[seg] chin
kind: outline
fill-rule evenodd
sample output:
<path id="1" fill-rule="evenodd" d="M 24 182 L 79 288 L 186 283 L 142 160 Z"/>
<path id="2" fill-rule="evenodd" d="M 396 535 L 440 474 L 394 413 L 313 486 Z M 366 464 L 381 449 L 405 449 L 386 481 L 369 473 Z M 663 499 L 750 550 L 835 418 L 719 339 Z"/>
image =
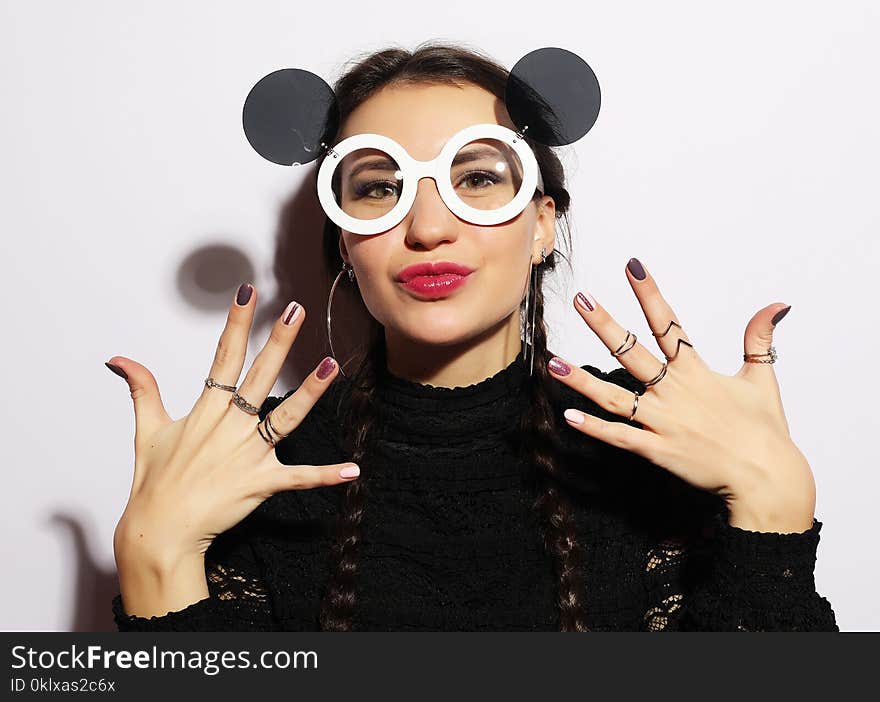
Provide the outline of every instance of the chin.
<path id="1" fill-rule="evenodd" d="M 474 329 L 453 312 L 445 311 L 439 314 L 433 314 L 421 308 L 420 312 L 413 315 L 411 319 L 401 320 L 397 327 L 398 333 L 414 343 L 433 346 L 449 346 L 463 343 L 474 335 Z"/>

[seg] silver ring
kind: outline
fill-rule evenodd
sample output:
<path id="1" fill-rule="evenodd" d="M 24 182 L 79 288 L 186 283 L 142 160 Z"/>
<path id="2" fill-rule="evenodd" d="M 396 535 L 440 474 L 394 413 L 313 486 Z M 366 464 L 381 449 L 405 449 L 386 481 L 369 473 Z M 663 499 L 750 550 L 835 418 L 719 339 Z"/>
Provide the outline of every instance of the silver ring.
<path id="1" fill-rule="evenodd" d="M 233 392 L 237 390 L 236 386 L 224 385 L 216 382 L 212 377 L 208 377 L 205 381 L 205 385 L 210 388 L 217 388 L 228 391 Z"/>
<path id="2" fill-rule="evenodd" d="M 259 408 L 249 403 L 235 391 L 232 396 L 232 402 L 238 407 L 247 413 L 253 415 L 259 415 Z"/>
<path id="3" fill-rule="evenodd" d="M 268 444 L 272 447 L 274 447 L 276 442 L 268 435 L 268 431 L 265 435 L 264 432 L 264 423 L 262 420 L 257 426 L 257 430 L 261 438 Z"/>
<path id="4" fill-rule="evenodd" d="M 673 325 L 677 327 L 681 330 L 682 328 L 678 323 L 671 319 L 665 331 L 661 334 L 655 333 L 652 329 L 652 335 L 657 338 L 661 338 L 665 336 L 670 330 Z"/>
<path id="5" fill-rule="evenodd" d="M 632 348 L 636 343 L 637 339 L 636 335 L 627 330 L 627 335 L 623 343 L 619 346 L 617 350 L 611 352 L 611 356 L 618 357 L 624 353 Z M 632 341 L 629 346 L 626 346 L 631 337 Z"/>
<path id="6" fill-rule="evenodd" d="M 274 426 L 271 421 L 271 413 L 266 415 L 265 421 L 268 429 L 279 438 L 276 441 L 286 438 L 287 434 L 283 434 L 278 431 Z"/>
<path id="7" fill-rule="evenodd" d="M 683 338 L 679 337 L 677 341 L 676 353 L 671 356 L 667 356 L 664 351 L 664 356 L 667 361 L 674 360 L 677 356 L 683 343 L 689 347 L 693 348 L 692 344 Z M 681 325 L 671 319 L 665 331 L 663 333 L 659 334 L 651 330 L 652 335 L 656 338 L 663 338 L 671 329 L 673 325 L 683 332 Z"/>
<path id="8" fill-rule="evenodd" d="M 668 363 L 664 363 L 659 373 L 655 377 L 648 381 L 642 383 L 647 387 L 654 385 L 660 381 L 665 376 L 668 367 Z"/>
<path id="9" fill-rule="evenodd" d="M 257 424 L 257 429 L 261 437 L 268 444 L 273 447 L 282 439 L 286 438 L 289 434 L 282 434 L 276 430 L 271 421 L 271 412 L 269 412 L 261 422 Z M 276 439 L 271 435 L 274 434 L 280 438 Z"/>

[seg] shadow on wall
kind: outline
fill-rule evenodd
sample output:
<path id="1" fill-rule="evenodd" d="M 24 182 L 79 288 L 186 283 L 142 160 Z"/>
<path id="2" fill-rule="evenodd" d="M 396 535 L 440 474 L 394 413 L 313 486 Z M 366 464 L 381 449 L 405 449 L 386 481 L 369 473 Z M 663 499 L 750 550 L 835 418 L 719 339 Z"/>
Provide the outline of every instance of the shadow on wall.
<path id="1" fill-rule="evenodd" d="M 83 632 L 105 632 L 117 630 L 112 613 L 111 599 L 118 593 L 118 582 L 115 568 L 110 570 L 105 569 L 96 561 L 94 549 L 90 548 L 86 537 L 87 531 L 82 521 L 68 513 L 55 512 L 49 519 L 50 525 L 66 531 L 71 541 L 76 571 L 72 577 L 66 577 L 65 582 L 73 584 L 74 591 L 69 599 L 76 604 L 66 631 Z"/>
<path id="2" fill-rule="evenodd" d="M 272 325 L 290 301 L 295 300 L 304 306 L 307 316 L 280 375 L 280 384 L 286 388 L 298 387 L 302 379 L 315 368 L 323 357 L 330 354 L 326 326 L 326 311 L 329 293 L 338 270 L 326 271 L 322 248 L 323 229 L 325 218 L 314 188 L 316 168 L 312 168 L 303 185 L 285 202 L 279 215 L 272 266 L 277 292 L 274 299 L 266 299 L 266 285 L 258 290 L 257 310 L 251 331 L 250 348 L 259 350 L 266 341 Z M 224 315 L 240 283 L 254 280 L 256 271 L 265 269 L 266 265 L 255 265 L 248 253 L 219 241 L 192 251 L 179 265 L 177 277 L 178 291 L 185 302 L 198 311 Z M 368 312 L 355 289 L 355 285 L 343 275 L 334 295 L 332 313 L 333 345 L 345 370 L 354 369 L 347 362 L 354 352 L 359 352 L 368 330 L 366 322 Z M 207 372 L 213 357 L 205 359 Z M 217 329 L 217 340 L 222 330 L 222 320 Z"/>
<path id="3" fill-rule="evenodd" d="M 338 271 L 327 272 L 323 258 L 323 228 L 325 217 L 314 188 L 315 169 L 285 203 L 279 214 L 272 268 L 277 288 L 274 300 L 266 297 L 266 286 L 255 280 L 255 272 L 267 267 L 255 264 L 251 255 L 237 247 L 221 241 L 193 249 L 179 264 L 176 277 L 178 292 L 184 302 L 197 311 L 218 318 L 216 336 L 205 340 L 203 363 L 207 377 L 215 347 L 223 328 L 226 312 L 241 281 L 259 285 L 257 308 L 248 346 L 254 354 L 266 343 L 271 327 L 291 299 L 305 307 L 307 316 L 279 376 L 279 386 L 284 389 L 296 388 L 330 350 L 327 340 L 326 311 L 329 292 Z M 103 571 L 87 546 L 83 525 L 69 515 L 56 515 L 52 521 L 65 525 L 73 537 L 77 572 L 73 599 L 75 608 L 70 626 L 70 631 L 116 631 L 110 600 L 119 592 L 116 570 Z M 353 283 L 342 275 L 333 300 L 332 316 L 333 344 L 344 370 L 354 370 L 347 362 L 353 353 L 361 351 L 368 329 L 368 313 Z M 241 376 L 242 380 L 249 369 L 246 365 Z M 195 388 L 194 404 L 200 391 Z M 104 541 L 112 544 L 112 534 Z M 119 514 L 125 504 L 119 504 Z"/>

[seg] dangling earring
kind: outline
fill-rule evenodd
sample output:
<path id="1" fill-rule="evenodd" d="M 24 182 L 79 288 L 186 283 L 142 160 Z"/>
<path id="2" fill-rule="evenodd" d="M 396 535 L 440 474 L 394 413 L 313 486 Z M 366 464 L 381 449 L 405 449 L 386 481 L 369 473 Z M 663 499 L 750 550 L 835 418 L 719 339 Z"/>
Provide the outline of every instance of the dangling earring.
<path id="1" fill-rule="evenodd" d="M 524 350 L 524 361 L 526 352 L 528 354 L 529 376 L 533 376 L 534 358 L 534 342 L 533 344 L 536 306 L 531 304 L 531 291 L 532 287 L 537 288 L 537 265 L 530 264 L 531 268 L 530 275 L 530 282 L 527 289 L 525 317 L 525 332 L 523 341 L 526 348 Z M 541 252 L 542 264 L 546 262 L 546 247 L 542 246 Z M 531 311 L 531 319 L 529 322 L 529 315 Z"/>
<path id="2" fill-rule="evenodd" d="M 331 308 L 334 293 L 342 275 L 347 272 L 350 281 L 355 282 L 355 277 L 353 269 L 348 263 L 344 261 L 341 271 L 337 275 L 332 286 L 328 299 L 326 318 L 327 333 L 331 354 L 333 358 L 338 360 L 332 345 L 331 318 Z M 348 377 L 343 370 L 341 364 L 339 364 L 340 373 L 346 378 Z"/>

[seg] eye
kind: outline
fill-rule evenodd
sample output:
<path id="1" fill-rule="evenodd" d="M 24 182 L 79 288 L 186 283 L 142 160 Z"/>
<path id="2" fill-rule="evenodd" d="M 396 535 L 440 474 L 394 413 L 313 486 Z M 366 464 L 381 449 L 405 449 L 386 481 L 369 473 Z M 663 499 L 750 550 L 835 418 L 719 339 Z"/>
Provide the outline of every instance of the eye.
<path id="1" fill-rule="evenodd" d="M 458 187 L 465 183 L 469 184 L 467 189 L 484 189 L 490 185 L 500 182 L 500 178 L 496 175 L 487 171 L 470 171 L 463 176 L 459 181 Z"/>
<path id="2" fill-rule="evenodd" d="M 358 184 L 355 188 L 355 194 L 357 198 L 364 198 L 378 200 L 384 199 L 389 193 L 396 197 L 398 193 L 396 184 L 390 181 L 382 180 L 378 180 L 362 184 Z M 381 193 L 377 196 L 371 195 L 377 191 Z"/>

